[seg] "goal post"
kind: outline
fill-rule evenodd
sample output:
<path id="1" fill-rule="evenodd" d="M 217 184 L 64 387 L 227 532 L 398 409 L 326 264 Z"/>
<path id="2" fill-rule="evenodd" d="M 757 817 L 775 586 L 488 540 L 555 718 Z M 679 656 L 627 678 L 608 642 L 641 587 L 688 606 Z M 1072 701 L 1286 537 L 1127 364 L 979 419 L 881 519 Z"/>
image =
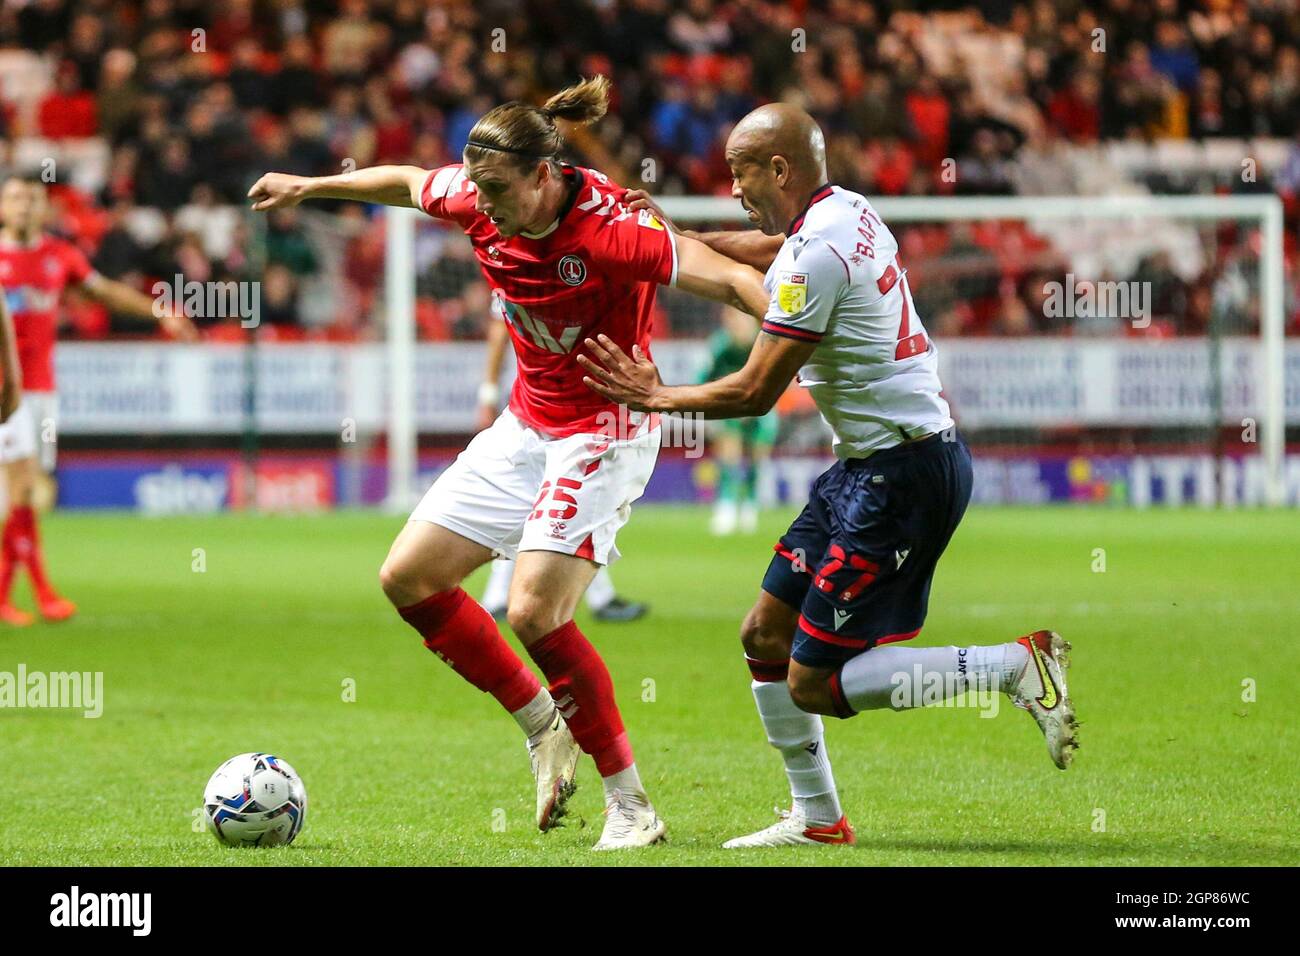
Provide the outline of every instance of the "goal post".
<path id="1" fill-rule="evenodd" d="M 385 314 L 388 403 L 387 453 L 388 479 L 385 509 L 395 513 L 408 512 L 414 503 L 418 440 L 415 412 L 415 345 L 416 341 L 414 245 L 417 210 L 404 207 L 387 207 L 386 212 L 385 249 Z"/>
<path id="2" fill-rule="evenodd" d="M 1249 453 L 1259 456 L 1260 502 L 1277 508 L 1288 501 L 1286 449 L 1286 359 L 1283 257 L 1283 213 L 1281 200 L 1275 195 L 1206 196 L 1139 196 L 879 197 L 871 202 L 907 250 L 902 233 L 925 224 L 951 229 L 961 224 L 1020 223 L 1031 233 L 1042 233 L 1059 244 L 1086 243 L 1091 230 L 1102 230 L 1099 253 L 1140 247 L 1160 227 L 1170 234 L 1240 224 L 1259 239 L 1240 243 L 1250 251 L 1237 257 L 1253 269 L 1257 294 L 1249 299 L 1259 321 L 1257 345 L 1251 332 L 1239 336 L 1229 359 L 1248 353 L 1250 421 L 1258 417 L 1258 437 Z M 416 439 L 414 353 L 415 327 L 416 219 L 428 220 L 413 209 L 389 209 L 386 270 L 387 351 L 390 419 L 388 425 L 389 504 L 400 510 L 413 499 L 417 444 Z M 738 202 L 728 197 L 664 197 L 658 200 L 666 215 L 682 227 L 751 228 Z M 1225 359 L 1217 338 L 1192 335 L 1146 341 L 1138 337 L 1112 337 L 1112 342 L 1147 344 L 1153 349 L 1194 350 L 1202 343 L 1197 369 L 1205 374 L 1219 429 L 1224 425 L 1224 413 L 1217 392 Z M 673 335 L 702 336 L 713 328 L 707 303 L 687 304 L 688 296 L 674 292 L 660 297 L 680 315 L 691 312 Z M 1217 282 L 1216 236 L 1193 233 L 1178 240 L 1205 260 L 1203 286 Z M 1073 330 L 1061 335 L 1039 333 L 1016 340 L 1026 344 L 1055 342 L 1086 354 L 1099 340 L 1074 336 Z M 948 335 L 923 315 L 944 356 L 949 346 L 979 353 L 982 339 Z M 1115 425 L 1168 428 L 1171 411 L 1152 410 L 1150 423 L 1133 418 L 1131 410 L 1116 409 Z M 1105 412 L 1092 407 L 1092 426 L 1106 427 Z M 1097 285 L 1104 275 L 1128 277 L 1104 270 L 1083 280 Z M 1084 376 L 1078 388 L 1087 393 L 1093 384 Z M 1219 439 L 1198 439 L 1208 445 L 1221 446 Z M 1204 491 L 1190 496 L 1208 504 Z M 1082 404 L 1096 406 L 1085 393 Z M 919 278 L 912 294 L 926 281 Z M 954 408 L 961 422 L 961 404 Z"/>

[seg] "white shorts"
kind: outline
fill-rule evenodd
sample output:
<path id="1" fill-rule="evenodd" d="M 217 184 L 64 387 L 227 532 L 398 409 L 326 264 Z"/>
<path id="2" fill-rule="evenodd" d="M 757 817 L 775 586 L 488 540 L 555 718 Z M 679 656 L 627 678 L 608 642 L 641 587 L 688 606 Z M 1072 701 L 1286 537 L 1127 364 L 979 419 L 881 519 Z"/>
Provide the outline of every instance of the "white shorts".
<path id="1" fill-rule="evenodd" d="M 55 392 L 24 392 L 19 406 L 9 420 L 0 425 L 0 462 L 7 463 L 38 456 L 41 467 L 45 472 L 53 472 L 56 464 L 57 454 L 57 432 L 58 398 Z"/>
<path id="2" fill-rule="evenodd" d="M 434 523 L 493 550 L 496 556 L 514 558 L 519 551 L 544 550 L 585 557 L 603 566 L 619 558 L 614 537 L 629 518 L 631 504 L 642 495 L 656 463 L 661 437 L 658 416 L 650 416 L 624 441 L 597 434 L 579 434 L 562 438 L 549 437 L 523 423 L 507 408 L 490 427 L 480 432 L 450 466 L 433 483 L 409 518 Z"/>

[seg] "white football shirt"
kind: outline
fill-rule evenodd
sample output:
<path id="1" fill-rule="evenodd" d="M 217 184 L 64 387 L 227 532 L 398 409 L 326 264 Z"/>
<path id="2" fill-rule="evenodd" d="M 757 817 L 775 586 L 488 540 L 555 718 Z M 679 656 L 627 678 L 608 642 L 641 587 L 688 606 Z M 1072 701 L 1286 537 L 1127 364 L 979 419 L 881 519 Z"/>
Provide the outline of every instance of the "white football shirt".
<path id="1" fill-rule="evenodd" d="M 859 458 L 901 442 L 948 429 L 953 423 L 938 374 L 937 352 L 916 312 L 895 238 L 863 195 L 827 184 L 814 193 L 803 213 L 792 222 L 786 239 L 764 279 L 771 298 L 762 328 L 767 333 L 818 343 L 814 353 L 798 373 L 798 384 L 809 389 L 818 409 L 834 433 L 833 449 L 838 458 Z"/>

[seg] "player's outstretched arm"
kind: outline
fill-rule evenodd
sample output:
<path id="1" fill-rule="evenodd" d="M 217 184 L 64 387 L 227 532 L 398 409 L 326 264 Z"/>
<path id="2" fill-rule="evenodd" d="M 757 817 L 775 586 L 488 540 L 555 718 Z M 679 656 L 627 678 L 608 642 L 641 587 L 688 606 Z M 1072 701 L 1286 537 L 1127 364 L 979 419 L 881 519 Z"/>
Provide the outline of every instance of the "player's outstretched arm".
<path id="1" fill-rule="evenodd" d="M 769 269 L 786 239 L 783 234 L 769 236 L 756 229 L 739 231 L 689 232 L 690 236 L 705 244 L 720 254 L 764 272 Z"/>
<path id="2" fill-rule="evenodd" d="M 22 387 L 21 368 L 18 361 L 16 343 L 16 336 L 11 315 L 4 297 L 0 294 L 0 373 L 3 377 L 3 382 L 0 386 L 0 423 L 7 422 L 20 405 Z"/>
<path id="3" fill-rule="evenodd" d="M 632 211 L 649 210 L 680 236 L 693 239 L 703 243 L 720 254 L 764 272 L 771 266 L 785 239 L 784 235 L 769 236 L 756 229 L 735 231 L 702 232 L 680 228 L 665 216 L 660 208 L 645 190 L 627 190 L 625 202 Z"/>
<path id="4" fill-rule="evenodd" d="M 106 278 L 98 273 L 92 272 L 81 285 L 82 290 L 90 297 L 117 313 L 143 319 L 157 321 L 166 333 L 183 341 L 196 341 L 199 337 L 197 330 L 190 319 L 179 309 L 159 310 L 154 299 L 124 283 Z"/>
<path id="5" fill-rule="evenodd" d="M 595 391 L 613 401 L 635 410 L 666 412 L 690 412 L 703 414 L 707 418 L 736 418 L 763 415 L 772 408 L 800 367 L 805 364 L 816 347 L 815 343 L 760 332 L 745 366 L 735 373 L 698 385 L 665 386 L 654 365 L 636 345 L 630 357 L 605 335 L 584 342 L 592 357 L 579 354 L 577 360 L 589 374 L 583 381 Z"/>
<path id="6" fill-rule="evenodd" d="M 691 293 L 736 307 L 760 319 L 766 314 L 770 296 L 764 287 L 762 275 L 753 268 L 718 253 L 699 241 L 680 235 L 676 238 L 678 260 L 676 286 Z"/>
<path id="7" fill-rule="evenodd" d="M 263 175 L 250 189 L 248 194 L 254 212 L 295 206 L 306 199 L 334 198 L 403 207 L 419 208 L 419 194 L 430 171 L 415 166 L 399 165 L 380 165 L 331 176 L 309 177 L 273 172 Z"/>

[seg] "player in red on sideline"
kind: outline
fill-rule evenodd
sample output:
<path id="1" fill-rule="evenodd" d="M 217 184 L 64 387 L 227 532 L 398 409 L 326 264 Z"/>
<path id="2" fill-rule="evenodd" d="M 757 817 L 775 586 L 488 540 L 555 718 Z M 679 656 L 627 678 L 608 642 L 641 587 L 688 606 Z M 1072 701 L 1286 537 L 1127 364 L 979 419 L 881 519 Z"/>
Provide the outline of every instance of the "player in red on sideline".
<path id="1" fill-rule="evenodd" d="M 22 380 L 17 356 L 16 337 L 12 319 L 4 296 L 0 295 L 0 426 L 9 421 L 21 403 L 21 394 Z"/>
<path id="2" fill-rule="evenodd" d="M 609 80 L 599 76 L 557 93 L 541 108 L 516 102 L 494 108 L 472 127 L 461 163 L 429 171 L 409 166 L 383 166 L 315 179 L 270 172 L 248 193 L 256 211 L 288 206 L 315 196 L 414 207 L 463 227 L 493 294 L 493 312 L 509 326 L 519 370 L 507 410 L 472 442 L 430 488 L 395 541 L 379 573 L 384 592 L 431 649 L 478 689 L 492 693 L 526 733 L 537 786 L 537 825 L 544 831 L 554 823 L 571 791 L 579 748 L 592 756 L 603 779 L 607 819 L 597 849 L 645 846 L 666 833 L 641 784 L 605 664 L 572 620 L 577 604 L 598 569 L 618 557 L 614 539 L 651 475 L 660 444 L 659 417 L 632 414 L 587 389 L 575 357 L 584 339 L 602 333 L 636 354 L 648 354 L 655 284 L 672 285 L 761 315 L 768 302 L 761 275 L 694 240 L 676 236 L 651 212 L 635 213 L 623 201 L 626 191 L 595 171 L 559 161 L 563 141 L 556 120 L 585 125 L 605 115 Z M 519 556 L 509 595 L 508 622 L 551 685 L 546 689 L 507 644 L 489 613 L 460 588 L 465 576 L 497 555 Z"/>
<path id="3" fill-rule="evenodd" d="M 0 621 L 13 626 L 31 625 L 34 616 L 12 605 L 9 594 L 18 568 L 27 567 L 39 613 L 48 621 L 65 620 L 76 612 L 75 604 L 59 596 L 46 577 L 33 500 L 37 483 L 54 469 L 57 451 L 57 402 L 53 357 L 58 325 L 58 303 L 65 288 L 72 286 L 116 312 L 157 321 L 167 333 L 193 341 L 198 336 L 191 322 L 181 312 L 169 311 L 157 316 L 153 299 L 139 291 L 96 272 L 78 246 L 44 231 L 47 208 L 46 186 L 40 179 L 11 175 L 0 187 L 0 282 L 14 326 L 22 392 L 21 404 L 0 429 L 0 460 L 4 466 L 10 509 L 0 539 Z"/>

